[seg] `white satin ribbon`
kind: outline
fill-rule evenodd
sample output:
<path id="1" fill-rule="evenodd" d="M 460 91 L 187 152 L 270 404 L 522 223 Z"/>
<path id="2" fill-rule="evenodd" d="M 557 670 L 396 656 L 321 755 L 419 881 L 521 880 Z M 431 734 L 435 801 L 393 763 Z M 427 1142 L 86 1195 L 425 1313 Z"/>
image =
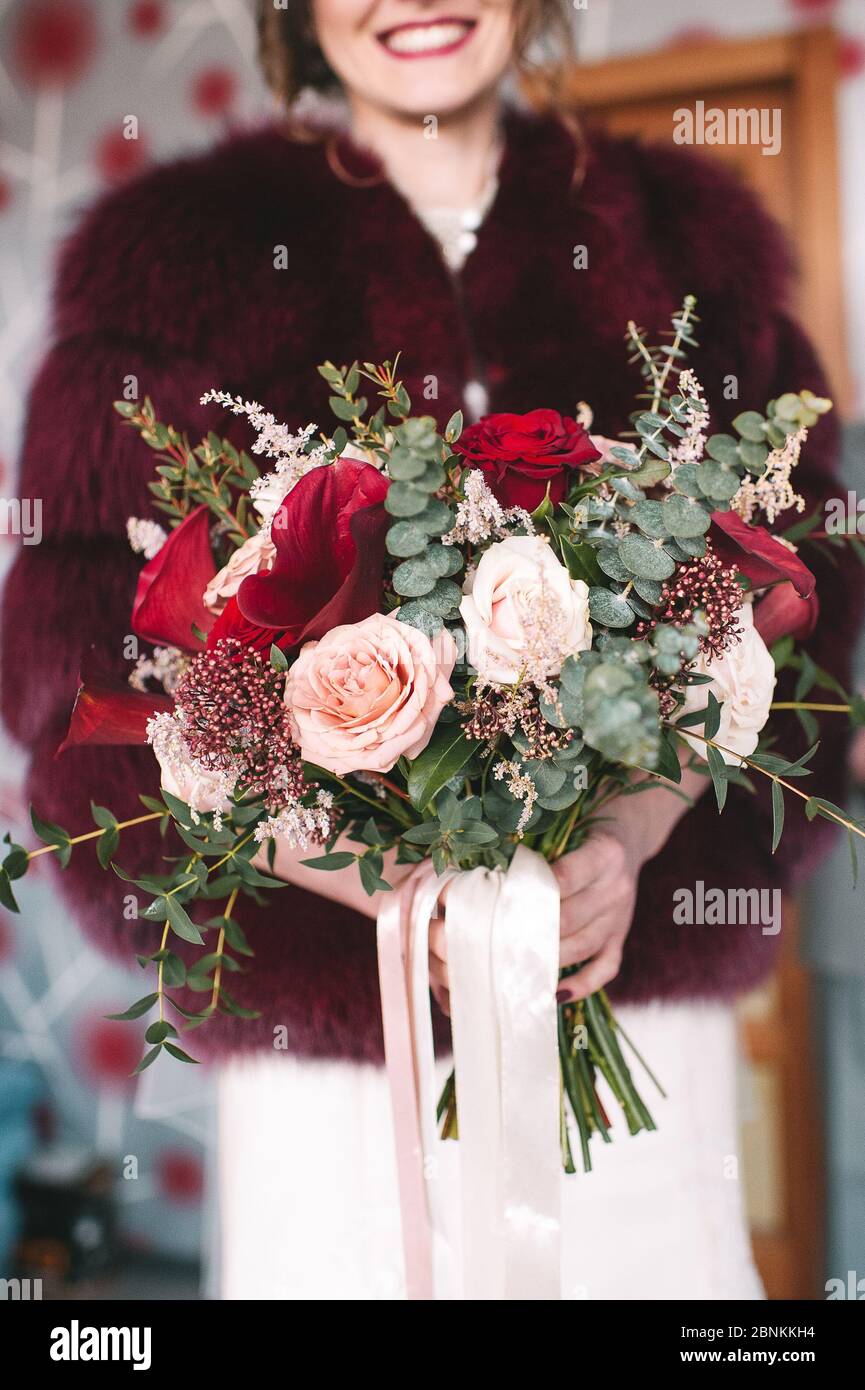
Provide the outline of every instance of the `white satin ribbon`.
<path id="1" fill-rule="evenodd" d="M 462 1223 L 462 1292 L 465 1299 L 560 1299 L 560 1174 L 559 1125 L 560 1088 L 556 1025 L 559 934 L 559 893 L 554 875 L 543 858 L 519 846 L 507 874 L 481 869 L 437 879 L 427 864 L 384 904 L 379 917 L 379 949 L 386 1052 L 394 1114 L 409 1298 L 434 1297 L 433 1263 L 439 1267 L 444 1238 L 441 1191 L 436 1182 L 436 1084 L 429 1005 L 428 924 L 445 881 L 452 879 L 445 912 L 458 1112 Z"/>
<path id="2" fill-rule="evenodd" d="M 433 1288 L 452 1287 L 459 1276 L 454 1267 L 454 1255 L 447 1236 L 446 1194 L 440 1160 L 441 1143 L 436 1120 L 437 1085 L 430 997 L 429 954 L 429 930 L 442 890 L 455 876 L 453 869 L 438 878 L 431 864 L 426 863 L 417 871 L 411 908 L 410 975 L 410 1005 L 424 1181 L 429 1219 Z"/>
<path id="3" fill-rule="evenodd" d="M 502 1169 L 499 1041 L 492 967 L 493 941 L 502 874 L 480 868 L 460 874 L 450 887 L 446 907 L 446 930 L 452 1035 L 457 1094 L 462 1225 L 463 1299 L 497 1300 L 503 1298 L 503 1230 L 501 1218 Z"/>
<path id="4" fill-rule="evenodd" d="M 500 1066 L 504 1299 L 513 1300 L 557 1300 L 561 1298 L 560 1233 L 561 1157 L 560 1150 L 560 1067 L 558 1050 L 556 993 L 559 969 L 560 897 L 557 881 L 547 861 L 520 845 L 504 878 L 498 901 L 493 934 L 493 975 L 499 1031 Z"/>

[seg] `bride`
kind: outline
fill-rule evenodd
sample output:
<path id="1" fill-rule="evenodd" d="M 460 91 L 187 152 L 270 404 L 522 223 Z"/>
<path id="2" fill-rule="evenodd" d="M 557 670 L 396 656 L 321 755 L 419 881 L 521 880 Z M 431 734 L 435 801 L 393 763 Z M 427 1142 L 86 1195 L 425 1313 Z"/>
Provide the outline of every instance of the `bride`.
<path id="1" fill-rule="evenodd" d="M 168 165 L 105 197 L 64 247 L 56 293 L 56 339 L 33 386 L 20 489 L 44 498 L 44 544 L 21 551 L 6 589 L 4 669 L 6 722 L 33 753 L 28 792 L 47 816 L 71 822 L 97 785 L 116 814 L 135 814 L 135 792 L 155 779 L 150 751 L 77 748 L 54 761 L 84 644 L 95 642 L 101 663 L 128 675 L 124 642 L 137 563 L 118 541 L 129 516 L 148 516 L 148 450 L 116 425 L 110 404 L 131 380 L 176 427 L 239 437 L 237 420 L 216 421 L 197 402 L 212 385 L 253 397 L 294 427 L 329 419 L 318 362 L 390 358 L 399 349 L 408 392 L 438 418 L 549 406 L 571 414 L 586 399 L 607 435 L 619 431 L 636 386 L 619 333 L 629 317 L 658 330 L 687 291 L 697 295 L 710 344 L 693 363 L 719 413 L 714 427 L 788 383 L 824 394 L 826 386 L 804 334 L 787 316 L 789 258 L 779 231 L 731 176 L 682 150 L 584 134 L 571 116 L 529 114 L 512 95 L 531 54 L 566 44 L 571 6 L 558 0 L 260 0 L 261 58 L 282 111 L 266 129 L 234 134 L 209 154 Z M 721 835 L 701 777 L 685 774 L 692 805 L 663 790 L 615 803 L 606 824 L 556 867 L 562 894 L 561 963 L 590 962 L 567 986 L 576 998 L 608 985 L 624 1026 L 664 1081 L 669 1100 L 657 1104 L 658 1133 L 622 1139 L 595 1155 L 594 1173 L 563 1179 L 563 1298 L 761 1298 L 743 1215 L 735 1105 L 736 1041 L 732 999 L 767 976 L 777 940 L 752 927 L 691 927 L 674 920 L 674 895 L 691 874 L 716 888 L 786 887 L 803 848 L 793 826 L 776 861 L 762 851 L 764 806 L 735 789 Z M 256 958 L 232 992 L 260 1019 L 220 1018 L 194 1039 L 221 1059 L 219 1103 L 222 1294 L 229 1299 L 397 1299 L 405 1293 L 375 958 L 375 903 L 338 874 L 316 875 L 284 851 L 276 866 L 293 886 L 243 919 Z M 148 931 L 125 920 L 120 882 L 77 854 L 63 886 L 86 931 L 128 960 L 130 938 Z M 797 482 L 811 505 L 832 490 L 833 423 L 817 425 Z M 433 931 L 431 961 L 436 1035 L 447 1071 L 448 966 L 441 928 Z M 457 1213 L 455 1145 L 444 1144 L 437 1172 L 448 1213 Z M 820 750 L 819 785 L 836 798 L 840 759 L 830 731 Z M 816 630 L 814 659 L 837 670 L 841 636 Z M 160 843 L 143 835 L 130 870 L 152 868 Z M 458 1298 L 455 1230 L 440 1295 Z M 839 573 L 818 574 L 825 610 L 838 607 Z"/>

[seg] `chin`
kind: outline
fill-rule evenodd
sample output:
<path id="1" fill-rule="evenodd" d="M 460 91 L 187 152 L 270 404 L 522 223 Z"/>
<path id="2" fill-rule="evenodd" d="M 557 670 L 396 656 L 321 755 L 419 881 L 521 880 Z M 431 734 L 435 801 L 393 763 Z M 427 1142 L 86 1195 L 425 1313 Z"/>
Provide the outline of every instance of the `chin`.
<path id="1" fill-rule="evenodd" d="M 479 83 L 476 79 L 470 83 L 442 81 L 416 84 L 394 84 L 380 94 L 381 105 L 403 116 L 421 119 L 426 116 L 433 115 L 440 119 L 453 117 L 472 106 L 482 94 L 495 84 Z"/>

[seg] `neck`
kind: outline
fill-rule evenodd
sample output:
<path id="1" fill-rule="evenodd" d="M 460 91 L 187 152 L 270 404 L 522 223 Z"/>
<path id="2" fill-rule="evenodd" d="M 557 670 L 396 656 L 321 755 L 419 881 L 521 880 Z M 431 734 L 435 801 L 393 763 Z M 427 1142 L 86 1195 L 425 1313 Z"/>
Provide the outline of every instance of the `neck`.
<path id="1" fill-rule="evenodd" d="M 351 129 L 355 138 L 374 152 L 381 161 L 392 183 L 415 207 L 437 207 L 468 208 L 476 203 L 488 185 L 499 137 L 501 103 L 497 91 L 482 94 L 469 108 L 435 122 L 429 117 L 405 116 L 373 106 L 354 94 L 350 96 Z"/>

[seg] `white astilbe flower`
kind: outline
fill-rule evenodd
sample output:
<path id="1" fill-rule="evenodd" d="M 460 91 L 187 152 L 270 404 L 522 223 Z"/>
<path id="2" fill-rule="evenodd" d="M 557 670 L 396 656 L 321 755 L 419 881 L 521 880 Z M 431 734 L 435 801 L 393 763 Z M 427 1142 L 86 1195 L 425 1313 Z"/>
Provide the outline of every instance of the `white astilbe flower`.
<path id="1" fill-rule="evenodd" d="M 275 460 L 272 470 L 255 479 L 250 488 L 250 498 L 261 519 L 261 531 L 269 536 L 273 517 L 287 494 L 305 474 L 327 462 L 326 456 L 331 440 L 323 441 L 307 452 L 308 443 L 316 433 L 317 426 L 311 423 L 298 432 L 291 431 L 287 425 L 280 423 L 258 403 L 219 390 L 210 390 L 201 397 L 201 404 L 218 403 L 236 415 L 246 415 L 256 433 L 251 452 Z"/>
<path id="2" fill-rule="evenodd" d="M 145 560 L 151 560 L 158 554 L 168 538 L 166 530 L 156 522 L 147 518 L 129 517 L 126 524 L 127 534 L 130 546 L 135 553 L 143 554 Z"/>
<path id="3" fill-rule="evenodd" d="M 139 656 L 133 669 L 128 678 L 130 686 L 139 691 L 146 691 L 148 679 L 153 679 L 161 684 L 166 693 L 173 693 L 188 663 L 188 657 L 176 647 L 164 647 L 156 646 L 151 656 Z"/>
<path id="4" fill-rule="evenodd" d="M 305 850 L 314 844 L 326 842 L 332 832 L 332 811 L 334 798 L 331 793 L 319 790 L 313 807 L 307 807 L 298 802 L 287 805 L 277 813 L 260 822 L 254 831 L 254 838 L 260 844 L 272 838 L 280 838 L 286 841 L 290 848 Z"/>
<path id="5" fill-rule="evenodd" d="M 569 622 L 562 605 L 546 585 L 542 584 L 538 592 L 527 598 L 523 621 L 525 641 L 520 677 L 540 689 L 547 700 L 555 698 L 549 680 L 549 672 L 559 671 L 564 661 L 571 653 L 571 646 L 567 637 Z"/>
<path id="6" fill-rule="evenodd" d="M 701 383 L 691 369 L 686 369 L 679 375 L 678 392 L 686 401 L 684 408 L 687 418 L 683 423 L 685 434 L 676 445 L 669 450 L 669 459 L 673 470 L 666 480 L 666 485 L 671 487 L 677 465 L 688 463 L 699 463 L 704 457 L 707 430 L 709 423 L 709 409 Z M 696 409 L 688 402 L 692 399 L 700 405 Z"/>
<path id="7" fill-rule="evenodd" d="M 583 401 L 579 401 L 577 407 L 575 417 L 576 422 L 584 428 L 588 432 L 593 424 L 594 414 L 590 405 Z"/>
<path id="8" fill-rule="evenodd" d="M 463 487 L 464 495 L 457 508 L 455 524 L 451 531 L 440 538 L 443 545 L 459 545 L 465 543 L 476 545 L 492 537 L 503 538 L 509 534 L 511 528 L 523 528 L 527 534 L 534 535 L 534 525 L 528 512 L 518 507 L 503 509 L 487 485 L 482 473 L 475 468 L 466 471 Z"/>
<path id="9" fill-rule="evenodd" d="M 791 480 L 792 469 L 798 464 L 802 446 L 807 438 L 808 430 L 804 427 L 788 436 L 781 447 L 770 452 L 763 475 L 757 478 L 746 477 L 732 500 L 731 507 L 743 520 L 750 523 L 758 511 L 762 511 L 771 525 L 781 513 L 791 508 L 800 513 L 805 509 L 805 499 L 794 490 Z"/>
<path id="10" fill-rule="evenodd" d="M 512 796 L 524 804 L 516 829 L 516 835 L 521 838 L 531 817 L 538 794 L 534 783 L 530 776 L 524 772 L 521 763 L 514 761 L 502 761 L 494 767 L 493 775 L 496 780 L 504 780 Z"/>

